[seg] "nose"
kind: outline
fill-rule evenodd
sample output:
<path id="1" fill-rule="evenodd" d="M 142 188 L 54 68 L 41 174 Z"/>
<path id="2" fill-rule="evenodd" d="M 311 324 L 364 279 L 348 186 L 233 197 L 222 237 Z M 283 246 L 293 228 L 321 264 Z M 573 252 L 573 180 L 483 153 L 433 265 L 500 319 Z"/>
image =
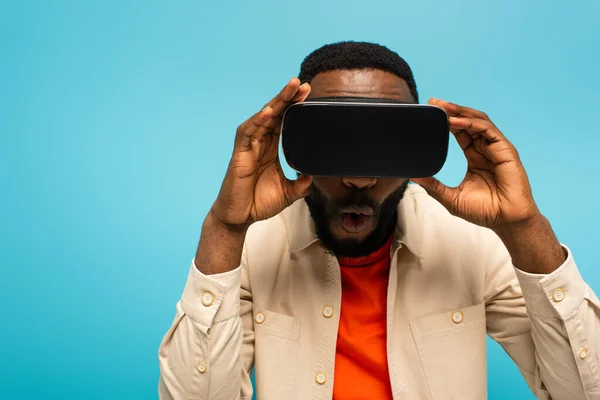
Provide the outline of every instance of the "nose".
<path id="1" fill-rule="evenodd" d="M 373 186 L 377 183 L 377 178 L 369 177 L 342 177 L 342 182 L 348 187 L 359 189 L 369 188 Z"/>

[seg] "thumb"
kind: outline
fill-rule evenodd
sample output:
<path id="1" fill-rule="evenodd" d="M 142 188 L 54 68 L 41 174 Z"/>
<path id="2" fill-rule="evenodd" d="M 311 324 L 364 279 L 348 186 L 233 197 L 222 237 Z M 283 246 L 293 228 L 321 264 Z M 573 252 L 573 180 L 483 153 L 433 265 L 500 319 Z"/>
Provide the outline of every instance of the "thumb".
<path id="1" fill-rule="evenodd" d="M 285 196 L 289 206 L 296 201 L 307 196 L 311 191 L 311 186 L 313 177 L 308 175 L 301 175 L 295 180 L 287 180 L 286 185 Z"/>
<path id="2" fill-rule="evenodd" d="M 456 196 L 456 188 L 451 188 L 445 185 L 434 177 L 427 177 L 425 178 L 411 178 L 410 180 L 414 183 L 418 184 L 426 190 L 428 194 L 440 203 L 451 212 L 452 204 Z"/>

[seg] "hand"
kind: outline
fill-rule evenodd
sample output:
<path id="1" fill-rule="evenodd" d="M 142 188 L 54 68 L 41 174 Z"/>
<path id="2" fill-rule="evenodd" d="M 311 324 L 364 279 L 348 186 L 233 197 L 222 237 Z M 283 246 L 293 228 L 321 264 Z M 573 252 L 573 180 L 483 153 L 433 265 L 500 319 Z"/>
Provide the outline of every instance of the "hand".
<path id="1" fill-rule="evenodd" d="M 228 227 L 245 228 L 254 222 L 269 218 L 277 214 L 297 200 L 309 194 L 312 177 L 302 175 L 296 180 L 287 179 L 282 170 L 278 154 L 279 135 L 281 126 L 281 119 L 284 112 L 291 104 L 305 100 L 310 92 L 310 87 L 308 83 L 301 85 L 297 78 L 293 78 L 262 110 L 240 125 L 237 130 L 233 154 L 217 199 L 211 210 L 213 217 Z"/>
<path id="2" fill-rule="evenodd" d="M 430 99 L 429 104 L 443 108 L 449 116 L 450 129 L 464 153 L 468 163 L 465 177 L 458 187 L 448 187 L 434 177 L 411 179 L 415 183 L 419 184 L 433 197 L 448 209 L 450 213 L 473 223 L 493 229 L 518 225 L 541 215 L 534 201 L 529 181 L 516 149 L 483 112 L 436 99 Z"/>

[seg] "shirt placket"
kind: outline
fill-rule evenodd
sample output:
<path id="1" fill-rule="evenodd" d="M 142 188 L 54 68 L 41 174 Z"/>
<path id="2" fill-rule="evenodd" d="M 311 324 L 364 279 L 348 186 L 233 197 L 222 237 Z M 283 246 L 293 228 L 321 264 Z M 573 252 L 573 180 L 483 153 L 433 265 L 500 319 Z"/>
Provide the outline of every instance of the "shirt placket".
<path id="1" fill-rule="evenodd" d="M 328 255 L 326 262 L 326 271 L 323 289 L 322 303 L 320 310 L 314 310 L 319 313 L 317 326 L 318 338 L 316 352 L 316 364 L 313 373 L 314 379 L 312 383 L 313 387 L 311 398 L 327 400 L 331 399 L 333 395 L 333 388 L 335 357 L 341 302 L 341 277 L 339 263 L 335 257 Z"/>
<path id="2" fill-rule="evenodd" d="M 395 358 L 392 337 L 393 339 L 394 312 L 394 308 L 398 282 L 397 283 L 398 269 L 398 253 L 402 246 L 401 242 L 395 242 L 391 249 L 391 258 L 388 285 L 386 315 L 386 342 L 388 365 L 392 394 L 394 399 L 400 399 L 405 391 L 404 381 L 400 375 L 400 369 Z"/>

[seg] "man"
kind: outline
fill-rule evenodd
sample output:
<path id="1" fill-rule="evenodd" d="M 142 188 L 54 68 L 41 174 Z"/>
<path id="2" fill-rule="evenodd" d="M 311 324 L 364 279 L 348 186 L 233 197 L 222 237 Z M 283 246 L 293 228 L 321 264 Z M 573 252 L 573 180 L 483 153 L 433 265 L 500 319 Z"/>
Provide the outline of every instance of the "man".
<path id="1" fill-rule="evenodd" d="M 282 114 L 290 104 L 312 97 L 335 96 L 375 97 L 414 103 L 419 102 L 413 74 L 403 59 L 383 46 L 367 43 L 345 42 L 322 47 L 305 58 L 298 79 L 292 79 L 274 99 L 237 129 L 233 154 L 221 190 L 204 223 L 197 252 L 174 321 L 159 349 L 161 373 L 159 392 L 162 399 L 250 399 L 253 392 L 249 374 L 255 368 L 258 399 L 486 399 L 486 332 L 503 346 L 519 368 L 532 391 L 541 399 L 600 399 L 600 302 L 580 275 L 568 248 L 561 245 L 534 201 L 528 179 L 515 148 L 483 112 L 436 99 L 428 101 L 448 112 L 450 128 L 468 160 L 467 175 L 458 187 L 450 188 L 435 179 L 369 178 L 300 176 L 294 182 L 284 177 L 278 156 L 278 135 Z"/>

